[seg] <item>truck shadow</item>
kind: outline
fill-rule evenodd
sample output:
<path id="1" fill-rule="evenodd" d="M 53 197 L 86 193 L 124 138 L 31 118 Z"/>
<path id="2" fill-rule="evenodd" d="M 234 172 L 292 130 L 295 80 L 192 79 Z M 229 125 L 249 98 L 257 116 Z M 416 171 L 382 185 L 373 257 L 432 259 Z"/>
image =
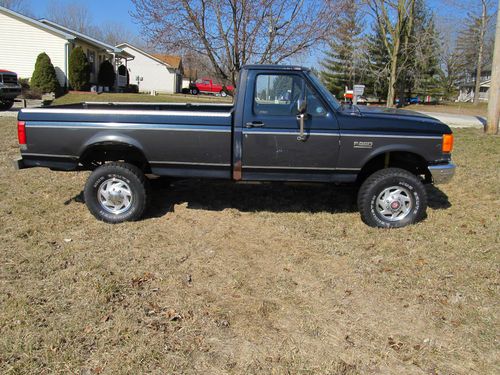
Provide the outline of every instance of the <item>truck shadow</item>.
<path id="1" fill-rule="evenodd" d="M 288 212 L 293 213 L 303 212 L 316 213 L 323 212 L 334 213 L 357 212 L 357 190 L 351 186 L 338 186 L 323 184 L 308 184 L 276 183 L 254 184 L 237 184 L 229 182 L 208 180 L 187 180 L 170 183 L 165 180 L 159 179 L 152 182 L 150 207 L 146 213 L 145 218 L 161 217 L 174 210 L 176 204 L 187 204 L 187 208 L 214 211 L 220 211 L 230 208 L 245 212 L 266 211 L 280 213 Z M 452 206 L 446 194 L 434 186 L 427 186 L 428 204 L 432 209 L 446 209 Z"/>

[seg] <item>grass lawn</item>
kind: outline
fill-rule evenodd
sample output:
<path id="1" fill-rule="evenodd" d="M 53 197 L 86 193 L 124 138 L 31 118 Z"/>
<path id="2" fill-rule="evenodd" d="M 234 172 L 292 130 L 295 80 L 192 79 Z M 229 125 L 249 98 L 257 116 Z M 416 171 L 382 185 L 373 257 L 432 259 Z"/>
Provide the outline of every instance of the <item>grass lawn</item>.
<path id="1" fill-rule="evenodd" d="M 230 97 L 223 98 L 209 95 L 196 95 L 198 96 L 179 94 L 161 94 L 154 96 L 147 94 L 117 93 L 104 93 L 100 94 L 84 93 L 69 93 L 54 100 L 52 104 L 57 105 L 84 102 L 153 102 L 157 103 L 161 102 L 182 103 L 194 102 L 211 103 L 232 103 L 232 98 Z"/>
<path id="2" fill-rule="evenodd" d="M 81 201 L 80 194 L 88 173 L 58 173 L 43 169 L 13 171 L 10 160 L 18 155 L 15 119 L 0 119 L 0 348 L 0 374 L 143 374 L 474 374 L 498 374 L 499 362 L 499 188 L 500 155 L 499 138 L 471 130 L 457 130 L 454 159 L 460 168 L 452 184 L 427 189 L 430 197 L 428 219 L 416 225 L 398 230 L 372 229 L 361 223 L 352 190 L 322 185 L 237 185 L 218 181 L 183 181 L 170 186 L 154 185 L 152 207 L 143 221 L 112 226 L 96 221 Z"/>
<path id="3" fill-rule="evenodd" d="M 406 106 L 405 109 L 427 112 L 437 112 L 446 113 L 467 115 L 476 116 L 480 116 L 487 117 L 487 103 L 480 103 L 476 105 L 472 103 L 442 103 L 444 104 L 433 105 L 429 105 L 423 104 Z"/>

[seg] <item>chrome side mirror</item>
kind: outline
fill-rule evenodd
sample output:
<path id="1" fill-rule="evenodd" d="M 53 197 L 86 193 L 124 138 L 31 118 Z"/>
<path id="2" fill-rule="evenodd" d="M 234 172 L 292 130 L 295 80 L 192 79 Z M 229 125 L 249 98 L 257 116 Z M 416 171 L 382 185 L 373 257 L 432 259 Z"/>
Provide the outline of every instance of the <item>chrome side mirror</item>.
<path id="1" fill-rule="evenodd" d="M 304 132 L 305 122 L 306 113 L 307 107 L 307 103 L 305 99 L 298 99 L 297 103 L 297 107 L 298 113 L 297 118 L 299 122 L 299 135 L 297 136 L 297 140 L 300 141 L 305 141 L 306 139 Z"/>

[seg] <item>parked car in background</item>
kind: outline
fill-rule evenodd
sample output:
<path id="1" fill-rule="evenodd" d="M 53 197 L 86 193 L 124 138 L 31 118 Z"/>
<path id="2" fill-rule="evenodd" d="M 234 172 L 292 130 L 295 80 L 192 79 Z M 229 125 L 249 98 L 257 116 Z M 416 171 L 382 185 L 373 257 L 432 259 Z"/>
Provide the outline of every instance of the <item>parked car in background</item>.
<path id="1" fill-rule="evenodd" d="M 190 85 L 190 90 L 191 94 L 196 95 L 203 93 L 218 94 L 224 97 L 234 92 L 234 86 L 228 85 L 222 85 L 213 83 L 213 80 L 209 78 L 203 78 L 199 79 Z"/>
<path id="2" fill-rule="evenodd" d="M 21 93 L 21 85 L 19 85 L 17 75 L 16 73 L 6 70 L 0 69 L 0 111 L 4 111 L 8 110 L 12 107 L 14 103 L 14 99 Z"/>

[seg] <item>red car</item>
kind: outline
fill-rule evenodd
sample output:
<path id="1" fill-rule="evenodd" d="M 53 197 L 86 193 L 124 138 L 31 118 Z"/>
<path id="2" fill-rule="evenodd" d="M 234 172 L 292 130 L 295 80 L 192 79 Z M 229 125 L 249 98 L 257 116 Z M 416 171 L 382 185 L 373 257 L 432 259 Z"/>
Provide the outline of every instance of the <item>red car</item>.
<path id="1" fill-rule="evenodd" d="M 206 93 L 219 94 L 223 97 L 226 97 L 230 93 L 234 92 L 234 86 L 228 85 L 222 85 L 213 83 L 213 80 L 209 78 L 203 78 L 199 79 L 190 85 L 190 90 L 191 94 L 196 95 L 200 93 Z"/>

